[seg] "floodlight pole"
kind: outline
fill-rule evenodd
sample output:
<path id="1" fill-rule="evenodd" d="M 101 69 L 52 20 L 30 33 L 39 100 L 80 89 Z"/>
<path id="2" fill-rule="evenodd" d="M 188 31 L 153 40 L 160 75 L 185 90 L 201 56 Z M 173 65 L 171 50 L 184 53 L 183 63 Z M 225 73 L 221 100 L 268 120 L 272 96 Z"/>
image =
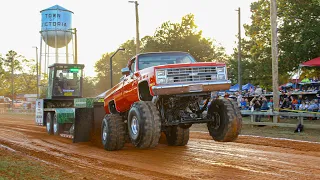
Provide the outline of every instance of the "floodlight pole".
<path id="1" fill-rule="evenodd" d="M 123 51 L 126 49 L 122 48 L 118 48 L 115 53 L 111 55 L 109 64 L 110 66 L 110 90 L 113 86 L 113 79 L 112 64 L 112 58 L 116 55 L 118 51 Z"/>
<path id="2" fill-rule="evenodd" d="M 36 47 L 32 47 L 36 49 L 36 69 L 37 73 L 36 71 L 37 77 L 37 99 L 39 99 L 39 67 L 38 63 L 39 65 L 38 60 L 38 47 L 34 46 Z"/>

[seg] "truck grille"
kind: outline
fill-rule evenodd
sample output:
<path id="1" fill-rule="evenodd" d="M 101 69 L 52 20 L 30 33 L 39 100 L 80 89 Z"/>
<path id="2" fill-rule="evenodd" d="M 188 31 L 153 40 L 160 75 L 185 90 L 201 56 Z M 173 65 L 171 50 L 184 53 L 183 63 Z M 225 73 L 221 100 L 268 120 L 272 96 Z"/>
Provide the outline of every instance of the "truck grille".
<path id="1" fill-rule="evenodd" d="M 205 81 L 209 81 L 216 80 L 216 76 L 212 76 L 217 74 L 217 70 L 216 67 L 189 67 L 187 68 L 173 68 L 167 69 L 167 77 L 173 77 L 173 82 L 186 82 Z"/>

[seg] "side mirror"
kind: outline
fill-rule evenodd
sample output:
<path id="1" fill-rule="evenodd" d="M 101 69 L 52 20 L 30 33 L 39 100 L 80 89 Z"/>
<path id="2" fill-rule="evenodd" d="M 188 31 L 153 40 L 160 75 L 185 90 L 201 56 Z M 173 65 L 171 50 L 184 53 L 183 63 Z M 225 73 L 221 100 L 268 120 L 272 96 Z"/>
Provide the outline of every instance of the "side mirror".
<path id="1" fill-rule="evenodd" d="M 129 75 L 130 73 L 130 71 L 128 67 L 123 68 L 121 69 L 122 75 Z"/>

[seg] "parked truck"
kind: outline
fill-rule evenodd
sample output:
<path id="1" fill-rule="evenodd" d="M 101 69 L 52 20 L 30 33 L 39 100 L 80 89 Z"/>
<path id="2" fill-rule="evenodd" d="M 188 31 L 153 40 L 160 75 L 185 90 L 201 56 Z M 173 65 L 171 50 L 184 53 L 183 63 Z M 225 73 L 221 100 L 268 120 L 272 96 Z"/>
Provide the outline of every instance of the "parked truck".
<path id="1" fill-rule="evenodd" d="M 73 142 L 90 141 L 98 142 L 107 150 L 121 150 L 125 143 L 128 138 L 136 148 L 152 148 L 158 144 L 161 133 L 165 134 L 168 145 L 175 146 L 183 146 L 187 144 L 189 139 L 189 128 L 196 123 L 206 123 L 210 134 L 215 141 L 234 141 L 240 133 L 242 120 L 236 101 L 228 99 L 211 98 L 212 91 L 229 90 L 231 82 L 227 79 L 227 69 L 225 63 L 203 62 L 198 62 L 187 52 L 159 52 L 139 54 L 130 59 L 126 67 L 121 70 L 123 75 L 120 82 L 100 96 L 95 98 L 80 98 L 81 94 L 77 94 L 67 89 L 62 89 L 65 94 L 61 96 L 52 96 L 48 99 L 44 99 L 44 109 L 37 112 L 45 114 L 43 119 L 39 118 L 46 127 L 49 134 L 71 137 Z M 52 75 L 57 78 L 58 70 L 57 66 L 51 66 Z M 65 72 L 70 72 L 77 65 L 65 66 Z M 49 86 L 55 87 L 54 82 L 58 83 L 49 76 Z M 84 66 L 82 65 L 76 68 L 82 70 Z"/>

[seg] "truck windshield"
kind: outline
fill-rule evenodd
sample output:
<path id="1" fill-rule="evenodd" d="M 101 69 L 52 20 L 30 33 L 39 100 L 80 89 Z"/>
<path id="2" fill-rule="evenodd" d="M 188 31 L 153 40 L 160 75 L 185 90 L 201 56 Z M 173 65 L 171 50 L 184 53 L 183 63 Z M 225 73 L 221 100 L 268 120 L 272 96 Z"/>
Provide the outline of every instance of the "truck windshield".
<path id="1" fill-rule="evenodd" d="M 80 94 L 80 79 L 82 76 L 82 69 L 57 69 L 55 74 L 56 74 L 54 78 L 54 95 L 57 96 L 79 96 Z"/>
<path id="2" fill-rule="evenodd" d="M 145 54 L 139 55 L 138 60 L 138 66 L 139 70 L 141 70 L 149 67 L 161 65 L 172 64 L 191 63 L 192 63 L 196 62 L 192 56 L 190 54 L 186 53 L 152 53 L 148 54 Z"/>

